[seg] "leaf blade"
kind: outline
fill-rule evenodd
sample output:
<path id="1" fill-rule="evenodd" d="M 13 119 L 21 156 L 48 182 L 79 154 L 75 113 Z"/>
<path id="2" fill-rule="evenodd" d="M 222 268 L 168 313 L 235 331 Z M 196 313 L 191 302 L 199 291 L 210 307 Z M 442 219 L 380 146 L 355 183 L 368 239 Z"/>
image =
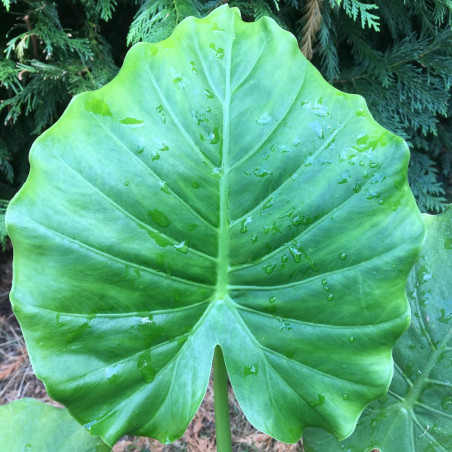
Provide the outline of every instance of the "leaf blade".
<path id="1" fill-rule="evenodd" d="M 424 220 L 428 228 L 427 237 L 418 260 L 410 274 L 407 287 L 407 292 L 413 311 L 412 323 L 409 329 L 397 343 L 394 349 L 395 373 L 388 396 L 370 405 L 363 414 L 353 435 L 342 444 L 338 443 L 332 438 L 310 429 L 305 434 L 305 446 L 308 451 L 325 450 L 341 450 L 345 447 L 353 451 L 369 450 L 376 447 L 385 452 L 393 452 L 402 448 L 415 451 L 430 450 L 447 451 L 451 446 L 451 432 L 450 428 L 452 416 L 450 412 L 450 374 L 451 352 L 447 345 L 452 337 L 452 328 L 450 320 L 452 286 L 448 277 L 450 270 L 450 249 L 448 244 L 451 236 L 452 209 L 449 207 L 444 213 L 436 216 L 424 214 Z"/>
<path id="2" fill-rule="evenodd" d="M 170 38 L 160 43 L 136 45 L 129 53 L 120 74 L 103 89 L 76 97 L 58 123 L 38 139 L 31 152 L 31 176 L 8 210 L 8 229 L 15 246 L 13 305 L 22 326 L 36 373 L 44 380 L 52 396 L 66 404 L 81 422 L 112 444 L 127 431 L 152 436 L 165 443 L 179 438 L 195 413 L 206 390 L 214 347 L 221 345 L 233 389 L 248 419 L 261 430 L 286 442 L 296 442 L 305 426 L 317 424 L 343 438 L 351 433 L 363 407 L 387 389 L 391 375 L 391 347 L 408 325 L 404 284 L 423 237 L 423 225 L 406 181 L 408 151 L 404 142 L 374 123 L 361 97 L 341 93 L 328 85 L 300 54 L 296 40 L 267 17 L 253 24 L 242 23 L 238 11 L 224 6 L 203 19 L 185 19 Z"/>

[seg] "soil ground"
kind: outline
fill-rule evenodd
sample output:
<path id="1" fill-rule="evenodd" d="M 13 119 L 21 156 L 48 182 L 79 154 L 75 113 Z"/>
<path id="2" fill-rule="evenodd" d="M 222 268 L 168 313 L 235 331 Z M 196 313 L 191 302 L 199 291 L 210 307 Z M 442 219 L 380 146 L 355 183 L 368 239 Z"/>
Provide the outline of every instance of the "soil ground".
<path id="1" fill-rule="evenodd" d="M 9 299 L 12 276 L 12 249 L 9 243 L 4 253 L 0 251 L 0 405 L 18 399 L 30 397 L 57 406 L 61 406 L 49 397 L 42 382 L 36 378 L 29 360 L 26 346 L 16 319 L 11 310 Z M 125 436 L 113 447 L 113 452 L 208 452 L 216 450 L 215 437 L 215 427 L 212 386 L 211 380 L 202 405 L 184 435 L 181 439 L 169 445 L 162 445 L 156 441 L 146 438 Z M 276 441 L 252 427 L 247 421 L 240 409 L 230 388 L 229 399 L 234 452 L 288 452 L 303 451 L 301 442 L 294 445 L 289 445 Z"/>

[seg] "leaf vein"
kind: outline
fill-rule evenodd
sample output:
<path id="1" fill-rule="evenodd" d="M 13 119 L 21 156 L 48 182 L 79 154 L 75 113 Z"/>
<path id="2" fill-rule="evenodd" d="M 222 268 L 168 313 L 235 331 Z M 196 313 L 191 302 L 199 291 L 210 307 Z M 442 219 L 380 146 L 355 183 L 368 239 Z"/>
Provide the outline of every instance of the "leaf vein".
<path id="1" fill-rule="evenodd" d="M 231 290 L 262 290 L 264 291 L 280 289 L 285 289 L 295 287 L 315 281 L 320 278 L 327 276 L 338 274 L 352 270 L 359 267 L 364 264 L 371 262 L 394 252 L 398 248 L 394 248 L 385 251 L 378 255 L 352 265 L 313 276 L 309 278 L 302 280 L 284 284 L 269 286 L 236 285 L 231 285 L 229 286 Z"/>
<path id="2" fill-rule="evenodd" d="M 171 314 L 191 309 L 208 303 L 212 300 L 210 298 L 200 302 L 185 306 L 177 308 L 172 308 L 164 310 L 158 310 L 152 311 L 148 310 L 144 311 L 127 312 L 121 313 L 97 313 L 94 317 L 90 314 L 77 312 L 66 312 L 43 307 L 34 305 L 32 308 L 37 309 L 41 311 L 46 311 L 59 314 L 65 316 L 74 317 L 91 318 L 124 318 L 137 316 L 138 317 L 142 316 L 157 315 L 171 315 Z"/>
<path id="3" fill-rule="evenodd" d="M 275 125 L 267 131 L 267 133 L 263 134 L 262 139 L 248 152 L 233 165 L 231 166 L 230 171 L 232 171 L 243 163 L 249 158 L 259 151 L 263 145 L 278 129 L 281 124 L 288 115 L 292 109 L 295 104 L 295 102 L 300 94 L 304 83 L 304 78 L 303 78 L 298 89 L 288 105 L 281 118 L 275 121 Z"/>
<path id="4" fill-rule="evenodd" d="M 290 241 L 285 242 L 269 253 L 261 257 L 254 261 L 244 264 L 233 266 L 231 267 L 232 271 L 240 270 L 261 264 L 261 263 L 277 254 L 284 249 L 284 247 L 288 246 L 291 241 L 295 241 L 299 240 L 304 236 L 310 233 L 316 227 L 324 222 L 330 215 L 334 215 L 336 213 L 350 202 L 355 199 L 358 194 L 354 192 L 354 193 L 343 201 L 338 205 L 331 210 L 327 212 L 299 234 L 296 236 L 290 239 Z M 363 187 L 367 184 L 369 180 L 367 180 Z"/>
<path id="5" fill-rule="evenodd" d="M 31 218 L 27 217 L 28 220 L 36 224 L 37 226 L 42 228 L 66 241 L 85 249 L 106 259 L 141 270 L 165 279 L 168 279 L 179 282 L 183 284 L 192 285 L 197 287 L 212 288 L 212 286 L 202 283 L 185 279 L 177 276 L 166 274 L 152 268 L 140 265 L 123 259 L 100 250 L 61 233 L 38 222 Z"/>
<path id="6" fill-rule="evenodd" d="M 309 322 L 296 319 L 288 317 L 284 317 L 284 319 L 292 323 L 299 324 L 297 325 L 316 328 L 335 329 L 345 330 L 352 329 L 362 329 L 377 328 L 381 326 L 385 326 L 395 321 L 398 321 L 398 317 L 391 319 L 387 321 L 373 324 L 359 325 L 337 325 L 318 323 Z M 271 319 L 275 318 L 273 314 L 270 314 L 245 306 L 236 303 L 232 300 L 236 309 L 251 313 L 251 314 L 265 317 Z"/>
<path id="7" fill-rule="evenodd" d="M 90 182 L 81 174 L 69 165 L 62 159 L 58 156 L 56 156 L 63 164 L 100 195 L 100 196 L 137 225 L 145 230 L 150 231 L 157 234 L 162 238 L 167 240 L 173 243 L 173 245 L 178 245 L 180 242 L 156 229 L 153 228 L 149 225 L 140 220 L 121 206 L 108 196 L 104 193 L 100 189 Z M 216 262 L 216 258 L 209 255 L 192 247 L 191 246 L 191 251 L 201 257 Z"/>
<path id="8" fill-rule="evenodd" d="M 311 407 L 308 402 L 302 394 L 295 390 L 271 364 L 268 359 L 265 355 L 264 351 L 271 351 L 262 345 L 251 332 L 241 316 L 237 313 L 235 309 L 230 309 L 234 316 L 242 326 L 245 332 L 248 336 L 252 342 L 254 342 L 258 349 L 262 358 L 266 361 L 268 365 L 274 372 L 276 376 L 280 379 L 301 399 L 305 402 L 307 406 L 311 408 L 314 411 L 329 425 L 329 420 L 316 410 Z M 312 369 L 316 371 L 318 369 Z"/>
<path id="9" fill-rule="evenodd" d="M 449 419 L 452 419 L 452 414 L 447 413 L 436 409 L 431 406 L 425 404 L 416 400 L 415 402 L 414 400 L 414 404 L 423 408 L 428 411 L 441 415 Z"/>
<path id="10" fill-rule="evenodd" d="M 216 167 L 215 163 L 197 146 L 181 123 L 180 122 L 170 106 L 166 98 L 160 89 L 149 67 L 146 66 L 149 77 L 157 93 L 176 126 L 181 134 L 196 153 L 198 154 L 204 164 L 205 163 L 212 171 Z"/>
<path id="11" fill-rule="evenodd" d="M 192 33 L 193 41 L 195 45 L 196 52 L 199 58 L 200 59 L 204 74 L 210 87 L 214 93 L 221 105 L 223 106 L 224 104 L 218 92 L 215 87 L 209 72 L 206 66 L 205 61 L 200 51 L 199 44 L 196 34 L 196 31 L 194 27 L 192 27 Z"/>
<path id="12" fill-rule="evenodd" d="M 245 218 L 251 215 L 255 212 L 269 200 L 278 190 L 282 190 L 288 184 L 289 184 L 293 177 L 301 175 L 306 168 L 305 166 L 300 166 L 294 174 L 290 177 L 285 180 L 277 187 L 264 198 L 260 203 L 240 217 L 232 221 L 231 226 L 235 225 Z M 345 126 L 348 122 L 352 116 L 349 116 L 328 138 L 323 145 L 318 148 L 312 155 L 313 158 L 317 157 L 328 145 L 338 134 Z"/>
<path id="13" fill-rule="evenodd" d="M 427 424 L 427 428 L 422 425 L 413 411 L 411 409 L 411 415 L 413 420 L 412 429 L 412 442 L 413 446 L 418 442 L 415 440 L 414 425 L 415 423 L 421 431 L 423 431 L 422 435 L 421 436 L 425 434 L 427 437 L 434 445 L 439 447 L 442 452 L 448 452 L 428 431 L 429 426 Z"/>
<path id="14" fill-rule="evenodd" d="M 232 90 L 232 94 L 234 94 L 239 87 L 246 81 L 253 71 L 263 53 L 263 52 L 267 45 L 267 44 L 264 40 L 264 42 L 258 53 L 256 58 L 252 63 L 249 69 L 246 74 L 242 77 L 242 79 L 237 82 L 235 86 Z"/>
<path id="15" fill-rule="evenodd" d="M 405 374 L 402 370 L 397 363 L 397 362 L 394 361 L 394 367 L 395 369 L 402 377 L 410 387 L 413 387 L 413 383 L 408 376 L 405 375 Z"/>
<path id="16" fill-rule="evenodd" d="M 150 167 L 141 159 L 134 153 L 121 141 L 119 137 L 108 128 L 94 115 L 95 118 L 98 122 L 111 137 L 115 140 L 115 144 L 119 145 L 132 155 L 136 161 L 138 161 L 151 175 L 155 180 L 161 184 L 165 183 L 154 171 L 151 167 Z M 167 187 L 174 197 L 186 208 L 191 212 L 207 226 L 212 229 L 216 231 L 216 227 L 206 219 L 197 211 L 185 200 L 175 192 L 169 187 Z"/>

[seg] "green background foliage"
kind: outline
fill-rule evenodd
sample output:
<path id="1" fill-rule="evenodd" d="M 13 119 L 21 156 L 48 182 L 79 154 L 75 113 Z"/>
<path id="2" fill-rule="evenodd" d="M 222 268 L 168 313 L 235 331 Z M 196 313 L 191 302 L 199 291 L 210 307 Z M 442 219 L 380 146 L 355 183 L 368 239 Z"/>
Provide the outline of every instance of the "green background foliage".
<path id="1" fill-rule="evenodd" d="M 303 52 L 332 84 L 343 91 L 364 95 L 374 117 L 385 127 L 406 139 L 411 148 L 410 183 L 421 211 L 440 212 L 450 200 L 450 181 L 452 174 L 450 143 L 452 139 L 450 88 L 452 77 L 452 2 L 448 0 L 422 0 L 414 2 L 396 2 L 388 0 L 373 3 L 356 0 L 233 0 L 228 4 L 239 7 L 245 20 L 251 21 L 268 15 L 295 35 Z M 189 15 L 204 16 L 223 2 L 195 0 L 69 0 L 58 2 L 28 0 L 24 1 L 2 0 L 0 7 L 0 139 L 0 199 L 9 200 L 25 180 L 28 170 L 28 152 L 32 142 L 41 132 L 55 122 L 75 94 L 100 87 L 113 78 L 122 64 L 127 48 L 139 41 L 158 41 L 169 36 L 176 24 Z"/>

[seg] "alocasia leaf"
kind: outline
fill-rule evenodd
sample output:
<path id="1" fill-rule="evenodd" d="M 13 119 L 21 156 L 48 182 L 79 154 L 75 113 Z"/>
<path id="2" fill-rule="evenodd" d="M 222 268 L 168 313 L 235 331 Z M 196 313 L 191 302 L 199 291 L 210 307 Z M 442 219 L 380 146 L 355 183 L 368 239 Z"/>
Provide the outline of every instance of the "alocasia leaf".
<path id="1" fill-rule="evenodd" d="M 100 439 L 92 436 L 70 416 L 67 410 L 51 406 L 33 399 L 22 399 L 0 406 L 0 417 L 1 421 L 0 434 L 0 444 L 2 450 L 12 452 L 26 451 L 91 452 L 106 452 L 111 449 Z"/>
<path id="2" fill-rule="evenodd" d="M 355 433 L 344 442 L 339 443 L 330 435 L 314 429 L 307 429 L 304 438 L 305 450 L 314 452 L 334 451 L 366 452 L 377 447 L 383 452 L 447 452 L 452 450 L 452 252 L 452 205 L 439 216 L 423 215 L 427 227 L 427 237 L 418 261 L 410 273 L 407 290 L 413 312 L 412 323 L 409 329 L 396 344 L 394 350 L 395 374 L 388 395 L 375 402 L 368 407 L 359 421 Z"/>
<path id="3" fill-rule="evenodd" d="M 30 177 L 9 208 L 6 222 L 15 247 L 13 305 L 25 335 L 34 369 L 54 398 L 65 404 L 79 421 L 111 443 L 127 432 L 150 436 L 167 443 L 181 436 L 205 395 L 215 344 L 221 345 L 232 386 L 245 415 L 258 429 L 288 443 L 298 440 L 305 426 L 321 426 L 342 439 L 351 433 L 364 406 L 387 390 L 392 376 L 391 347 L 410 322 L 404 284 L 424 236 L 423 224 L 406 181 L 409 152 L 404 142 L 375 123 L 361 97 L 342 93 L 329 86 L 299 51 L 296 39 L 267 18 L 251 24 L 242 22 L 238 10 L 223 6 L 203 19 L 188 18 L 179 25 L 169 39 L 157 44 L 139 44 L 131 49 L 118 76 L 102 89 L 75 97 L 61 119 L 37 140 L 32 150 Z"/>

